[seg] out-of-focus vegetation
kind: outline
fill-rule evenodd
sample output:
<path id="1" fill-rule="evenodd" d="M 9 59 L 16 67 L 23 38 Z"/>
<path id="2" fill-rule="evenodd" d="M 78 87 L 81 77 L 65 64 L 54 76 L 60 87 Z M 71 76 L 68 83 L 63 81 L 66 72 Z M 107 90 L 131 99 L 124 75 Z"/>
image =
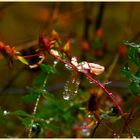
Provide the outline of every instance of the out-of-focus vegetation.
<path id="1" fill-rule="evenodd" d="M 71 52 L 70 52 L 72 56 L 77 56 L 79 61 L 85 61 L 97 63 L 105 67 L 105 72 L 101 75 L 94 77 L 105 84 L 125 113 L 125 122 L 121 117 L 114 105 L 99 87 L 97 87 L 83 76 L 79 74 L 79 79 L 80 83 L 79 87 L 78 94 L 69 100 L 63 99 L 63 91 L 70 78 L 71 71 L 65 69 L 64 65 L 60 63 L 56 66 L 54 72 L 51 63 L 55 60 L 48 55 L 47 60 L 47 65 L 43 64 L 37 68 L 31 69 L 17 61 L 14 61 L 12 68 L 5 58 L 0 54 L 0 137 L 28 137 L 29 129 L 32 119 L 36 120 L 32 124 L 33 137 L 74 137 L 78 138 L 83 137 L 94 137 L 98 138 L 103 137 L 123 137 L 127 138 L 131 136 L 136 137 L 140 137 L 139 122 L 140 109 L 138 105 L 140 103 L 139 98 L 140 83 L 139 66 L 139 56 L 140 48 L 139 44 L 130 42 L 138 42 L 140 38 L 140 20 L 138 16 L 140 13 L 140 3 L 114 3 L 81 2 L 45 2 L 41 3 L 39 2 L 33 3 L 27 2 L 0 2 L 0 41 L 13 47 L 24 55 L 34 54 L 38 47 L 38 39 L 41 34 L 45 34 L 46 36 L 50 36 L 52 30 L 56 30 L 64 41 L 70 40 Z M 32 114 L 37 97 L 41 92 L 41 98 L 39 102 L 36 114 Z M 48 77 L 47 84 L 42 88 L 46 75 L 50 75 Z M 29 63 L 36 63 L 37 60 L 32 58 Z M 71 90 L 76 87 L 69 85 Z M 97 120 L 99 116 L 101 120 Z"/>

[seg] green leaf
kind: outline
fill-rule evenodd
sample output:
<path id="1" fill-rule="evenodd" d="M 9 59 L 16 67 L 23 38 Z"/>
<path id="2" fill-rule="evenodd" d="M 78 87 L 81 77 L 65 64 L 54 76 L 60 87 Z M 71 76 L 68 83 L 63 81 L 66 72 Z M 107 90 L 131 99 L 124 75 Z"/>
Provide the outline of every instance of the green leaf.
<path id="1" fill-rule="evenodd" d="M 28 103 L 32 102 L 36 100 L 38 96 L 37 94 L 31 94 L 27 95 L 23 97 L 23 101 L 26 103 Z"/>
<path id="2" fill-rule="evenodd" d="M 41 64 L 40 66 L 43 72 L 45 72 L 49 74 L 57 73 L 56 72 L 56 71 L 54 67 L 50 65 Z"/>
<path id="3" fill-rule="evenodd" d="M 26 127 L 29 127 L 31 123 L 31 119 L 30 118 L 26 118 L 22 120 L 22 124 Z"/>
<path id="4" fill-rule="evenodd" d="M 20 56 L 16 56 L 18 57 L 16 58 L 24 64 L 29 65 L 27 61 L 24 57 Z"/>
<path id="5" fill-rule="evenodd" d="M 140 85 L 135 82 L 132 82 L 129 87 L 133 94 L 133 95 L 138 96 L 140 96 Z"/>
<path id="6" fill-rule="evenodd" d="M 33 85 L 41 85 L 45 82 L 44 81 L 48 75 L 46 73 L 42 72 L 39 74 L 40 75 L 36 77 L 33 83 Z"/>
<path id="7" fill-rule="evenodd" d="M 129 77 L 131 77 L 131 74 L 130 69 L 128 65 L 129 64 L 125 64 L 125 66 L 121 69 L 121 73 L 122 72 L 124 76 L 128 78 Z"/>
<path id="8" fill-rule="evenodd" d="M 21 110 L 16 111 L 11 113 L 10 114 L 18 116 L 27 117 L 31 116 L 27 113 Z"/>
<path id="9" fill-rule="evenodd" d="M 109 121 L 111 121 L 113 123 L 120 119 L 120 117 L 114 116 L 109 116 Z"/>
<path id="10" fill-rule="evenodd" d="M 128 57 L 131 62 L 139 67 L 140 67 L 140 44 L 131 42 L 131 43 L 127 41 L 126 43 L 125 41 L 125 45 L 129 46 L 128 53 Z"/>

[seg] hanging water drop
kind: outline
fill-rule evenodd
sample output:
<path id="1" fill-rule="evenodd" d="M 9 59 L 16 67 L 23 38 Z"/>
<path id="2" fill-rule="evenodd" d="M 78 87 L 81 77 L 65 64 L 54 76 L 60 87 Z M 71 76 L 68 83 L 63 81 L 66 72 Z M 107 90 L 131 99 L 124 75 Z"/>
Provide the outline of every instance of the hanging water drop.
<path id="1" fill-rule="evenodd" d="M 32 131 L 36 133 L 37 134 L 41 131 L 40 124 L 39 123 L 36 123 L 32 124 Z"/>
<path id="2" fill-rule="evenodd" d="M 71 82 L 72 82 L 73 85 L 75 83 L 75 79 L 73 78 Z"/>
<path id="3" fill-rule="evenodd" d="M 113 82 L 111 81 L 107 81 L 109 82 L 104 83 L 104 85 L 107 85 Z"/>
<path id="4" fill-rule="evenodd" d="M 73 69 L 67 64 L 65 64 L 65 68 L 69 70 Z"/>
<path id="5" fill-rule="evenodd" d="M 54 65 L 53 64 L 54 68 L 57 64 L 58 62 L 56 59 L 53 63 Z"/>
<path id="6" fill-rule="evenodd" d="M 48 92 L 47 91 L 46 89 L 42 89 L 42 93 L 44 94 Z"/>
<path id="7" fill-rule="evenodd" d="M 110 95 L 112 95 L 111 91 L 109 94 Z"/>
<path id="8" fill-rule="evenodd" d="M 88 118 L 93 118 L 93 114 L 88 114 Z"/>
<path id="9" fill-rule="evenodd" d="M 93 83 L 90 79 L 89 82 L 91 85 Z"/>
<path id="10" fill-rule="evenodd" d="M 4 110 L 3 112 L 3 116 L 4 114 L 5 116 L 9 114 L 10 113 L 6 110 Z"/>
<path id="11" fill-rule="evenodd" d="M 70 90 L 66 87 L 64 88 L 67 93 L 68 91 Z"/>
<path id="12" fill-rule="evenodd" d="M 86 137 L 90 136 L 90 134 L 89 129 L 82 129 L 81 132 L 82 135 Z"/>
<path id="13" fill-rule="evenodd" d="M 95 121 L 95 125 L 99 124 L 98 123 L 98 121 Z"/>
<path id="14" fill-rule="evenodd" d="M 64 100 L 69 100 L 70 99 L 70 95 L 68 94 L 64 94 L 63 96 Z"/>
<path id="15" fill-rule="evenodd" d="M 78 79 L 76 82 L 77 85 L 80 85 L 80 81 Z"/>
<path id="16" fill-rule="evenodd" d="M 117 134 L 115 133 L 113 133 L 114 138 Z"/>

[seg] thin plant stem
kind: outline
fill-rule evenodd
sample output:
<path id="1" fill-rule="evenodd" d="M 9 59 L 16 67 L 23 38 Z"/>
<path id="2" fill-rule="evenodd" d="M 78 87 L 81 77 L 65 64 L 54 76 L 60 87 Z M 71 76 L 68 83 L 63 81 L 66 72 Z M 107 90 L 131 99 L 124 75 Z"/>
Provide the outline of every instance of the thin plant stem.
<path id="1" fill-rule="evenodd" d="M 102 120 L 103 122 L 103 119 L 99 121 L 96 125 L 91 134 L 90 138 L 93 138 L 97 129 L 101 123 Z"/>
<path id="2" fill-rule="evenodd" d="M 37 109 L 41 95 L 40 97 L 40 94 L 39 94 L 36 100 L 36 101 L 33 111 L 33 115 L 35 115 L 37 111 Z M 29 129 L 28 138 L 31 138 L 32 136 L 32 126 L 34 122 L 34 119 L 31 120 L 31 125 Z"/>
<path id="3" fill-rule="evenodd" d="M 128 124 L 130 120 L 132 115 L 133 115 L 134 110 L 138 100 L 138 96 L 136 96 L 133 102 L 133 104 L 130 111 L 129 115 L 124 123 L 124 125 L 122 127 L 122 131 L 126 128 L 126 124 Z"/>
<path id="4" fill-rule="evenodd" d="M 39 103 L 41 96 L 41 94 L 39 94 L 36 100 L 35 105 L 33 111 L 32 115 L 33 113 L 33 116 L 36 114 Z M 32 126 L 34 122 L 34 119 L 32 119 L 31 122 L 28 135 L 28 138 L 31 138 L 32 136 Z M 45 88 L 48 77 L 48 75 L 47 75 L 43 83 L 42 88 Z"/>
<path id="5" fill-rule="evenodd" d="M 119 105 L 116 101 L 112 93 L 107 90 L 104 85 L 105 84 L 103 84 L 96 80 L 88 73 L 86 73 L 82 72 L 83 76 L 84 75 L 91 81 L 101 88 L 104 92 L 110 99 L 118 110 L 119 110 L 120 114 L 124 120 L 125 121 L 126 121 L 125 114 Z M 67 64 L 69 67 L 74 68 L 72 69 L 79 72 L 77 68 L 75 66 L 59 57 L 51 53 L 50 52 L 49 50 L 48 52 L 51 56 L 65 64 Z M 128 131 L 130 135 L 131 138 L 133 136 L 128 124 L 126 124 Z"/>
<path id="6" fill-rule="evenodd" d="M 90 74 L 86 73 L 81 73 L 84 75 L 90 80 L 98 86 L 103 89 L 103 90 L 106 94 L 112 101 L 116 107 L 119 111 L 122 117 L 124 118 L 124 113 L 121 108 L 116 101 L 113 96 L 112 93 L 111 93 L 105 88 L 103 84 L 93 78 Z M 64 60 L 57 56 L 50 53 L 48 53 L 56 59 L 60 61 L 65 64 L 66 64 L 71 67 L 75 70 L 79 71 L 78 70 L 78 69 L 70 63 Z"/>
<path id="7" fill-rule="evenodd" d="M 37 53 L 32 55 L 22 56 L 25 58 L 31 58 L 37 56 L 38 56 L 38 57 L 42 55 L 39 53 Z"/>

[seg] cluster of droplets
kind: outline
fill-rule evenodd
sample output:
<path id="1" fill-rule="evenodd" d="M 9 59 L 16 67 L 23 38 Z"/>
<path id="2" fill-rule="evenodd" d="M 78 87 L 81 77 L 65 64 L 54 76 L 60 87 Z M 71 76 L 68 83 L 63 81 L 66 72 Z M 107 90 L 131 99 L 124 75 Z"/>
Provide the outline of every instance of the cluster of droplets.
<path id="1" fill-rule="evenodd" d="M 65 100 L 68 100 L 72 98 L 78 94 L 79 84 L 80 84 L 79 80 L 73 80 L 71 81 L 66 81 L 64 88 L 63 97 Z"/>
<path id="2" fill-rule="evenodd" d="M 56 59 L 53 63 L 53 66 L 56 67 L 56 65 L 57 65 L 59 61 L 57 60 Z"/>
<path id="3" fill-rule="evenodd" d="M 68 70 L 72 70 L 72 67 L 67 64 L 65 64 L 65 68 Z"/>
<path id="4" fill-rule="evenodd" d="M 49 124 L 54 120 L 51 116 L 50 118 L 46 120 L 46 123 Z"/>
<path id="5" fill-rule="evenodd" d="M 114 131 L 113 136 L 113 138 L 120 138 L 120 136 L 116 133 Z"/>
<path id="6" fill-rule="evenodd" d="M 85 137 L 89 137 L 90 135 L 90 130 L 87 126 L 87 124 L 88 123 L 84 122 L 82 124 L 80 133 Z"/>

